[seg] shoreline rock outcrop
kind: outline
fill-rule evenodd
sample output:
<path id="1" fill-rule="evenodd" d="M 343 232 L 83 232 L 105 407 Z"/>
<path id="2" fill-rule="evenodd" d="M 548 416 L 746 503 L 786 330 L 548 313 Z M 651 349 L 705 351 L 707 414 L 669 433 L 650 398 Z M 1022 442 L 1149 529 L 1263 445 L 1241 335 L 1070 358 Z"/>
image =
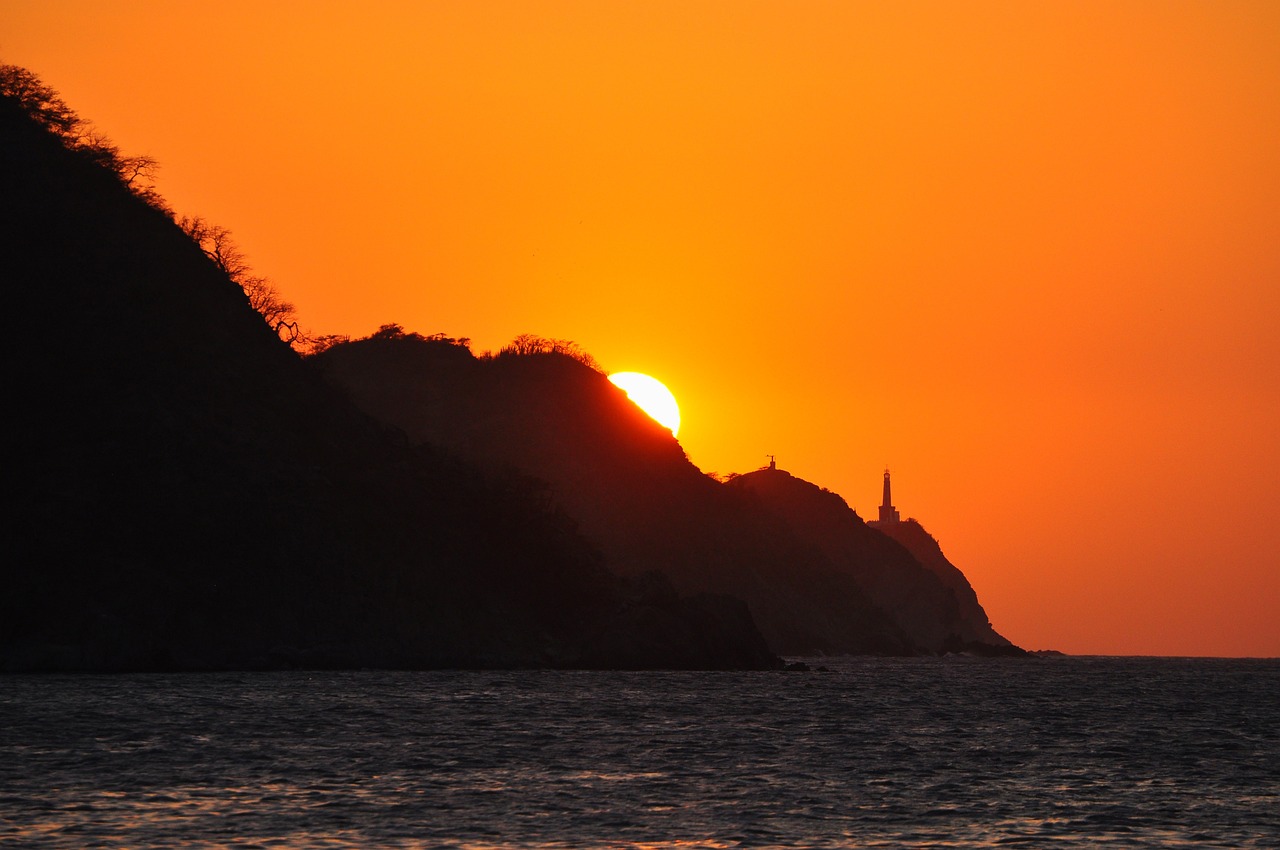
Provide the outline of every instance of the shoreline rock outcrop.
<path id="1" fill-rule="evenodd" d="M 923 532 L 915 522 L 865 523 L 839 495 L 776 468 L 766 468 L 735 477 L 728 485 L 752 493 L 770 510 L 782 518 L 799 537 L 819 549 L 836 572 L 852 577 L 868 597 L 923 653 L 970 652 L 977 654 L 1022 654 L 1020 650 L 994 631 L 964 575 L 943 558 L 931 536 L 924 541 L 912 532 Z M 912 526 L 902 535 L 932 559 L 929 564 L 883 527 Z"/>

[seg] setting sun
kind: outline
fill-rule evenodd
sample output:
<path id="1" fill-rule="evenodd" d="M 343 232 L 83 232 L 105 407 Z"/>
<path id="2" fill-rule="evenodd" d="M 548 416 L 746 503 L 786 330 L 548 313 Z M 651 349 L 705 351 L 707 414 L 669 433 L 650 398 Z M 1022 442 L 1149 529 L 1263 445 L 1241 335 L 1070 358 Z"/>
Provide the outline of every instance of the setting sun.
<path id="1" fill-rule="evenodd" d="M 608 376 L 611 382 L 626 392 L 628 398 L 659 423 L 671 430 L 673 436 L 677 435 L 680 424 L 680 414 L 678 405 L 674 396 L 661 382 L 645 374 L 633 372 L 619 372 Z"/>

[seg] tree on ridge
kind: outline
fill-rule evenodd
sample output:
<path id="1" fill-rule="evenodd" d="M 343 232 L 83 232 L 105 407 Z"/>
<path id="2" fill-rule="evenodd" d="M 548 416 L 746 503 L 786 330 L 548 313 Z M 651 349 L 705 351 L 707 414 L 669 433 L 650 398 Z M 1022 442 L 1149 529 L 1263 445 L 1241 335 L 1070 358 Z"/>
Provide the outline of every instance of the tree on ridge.
<path id="1" fill-rule="evenodd" d="M 309 336 L 300 331 L 293 304 L 285 300 L 274 286 L 267 278 L 255 274 L 227 228 L 209 223 L 201 216 L 184 216 L 177 220 L 178 226 L 195 242 L 223 273 L 243 290 L 251 306 L 284 341 L 292 346 L 309 342 Z"/>

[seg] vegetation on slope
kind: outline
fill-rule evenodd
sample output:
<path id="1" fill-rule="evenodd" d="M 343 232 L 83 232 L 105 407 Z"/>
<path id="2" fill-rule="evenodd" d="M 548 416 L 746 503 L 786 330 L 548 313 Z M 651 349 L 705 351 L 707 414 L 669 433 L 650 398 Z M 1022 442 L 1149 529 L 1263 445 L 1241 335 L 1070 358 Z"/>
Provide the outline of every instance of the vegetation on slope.
<path id="1" fill-rule="evenodd" d="M 11 319 L 3 367 L 8 404 L 5 488 L 11 524 L 0 559 L 0 669 L 207 669 L 267 666 L 595 666 L 762 667 L 774 664 L 740 603 L 678 598 L 659 583 L 624 584 L 602 567 L 595 551 L 518 476 L 495 481 L 430 446 L 416 445 L 368 417 L 325 383 L 251 308 L 242 287 L 151 198 L 139 195 L 118 169 L 72 142 L 53 99 L 40 95 L 52 118 L 34 120 L 31 103 L 4 93 L 0 100 L 0 280 Z"/>

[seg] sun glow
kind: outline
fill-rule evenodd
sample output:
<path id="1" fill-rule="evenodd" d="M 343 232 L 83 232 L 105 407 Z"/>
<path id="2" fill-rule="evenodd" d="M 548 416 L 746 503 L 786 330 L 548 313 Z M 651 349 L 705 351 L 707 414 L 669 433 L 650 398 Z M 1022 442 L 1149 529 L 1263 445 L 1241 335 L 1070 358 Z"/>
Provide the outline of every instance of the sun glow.
<path id="1" fill-rule="evenodd" d="M 659 423 L 671 430 L 673 436 L 677 435 L 680 424 L 680 414 L 678 405 L 674 396 L 661 382 L 645 374 L 633 372 L 618 372 L 609 376 L 609 380 L 625 392 L 629 398 L 633 402 Z"/>

